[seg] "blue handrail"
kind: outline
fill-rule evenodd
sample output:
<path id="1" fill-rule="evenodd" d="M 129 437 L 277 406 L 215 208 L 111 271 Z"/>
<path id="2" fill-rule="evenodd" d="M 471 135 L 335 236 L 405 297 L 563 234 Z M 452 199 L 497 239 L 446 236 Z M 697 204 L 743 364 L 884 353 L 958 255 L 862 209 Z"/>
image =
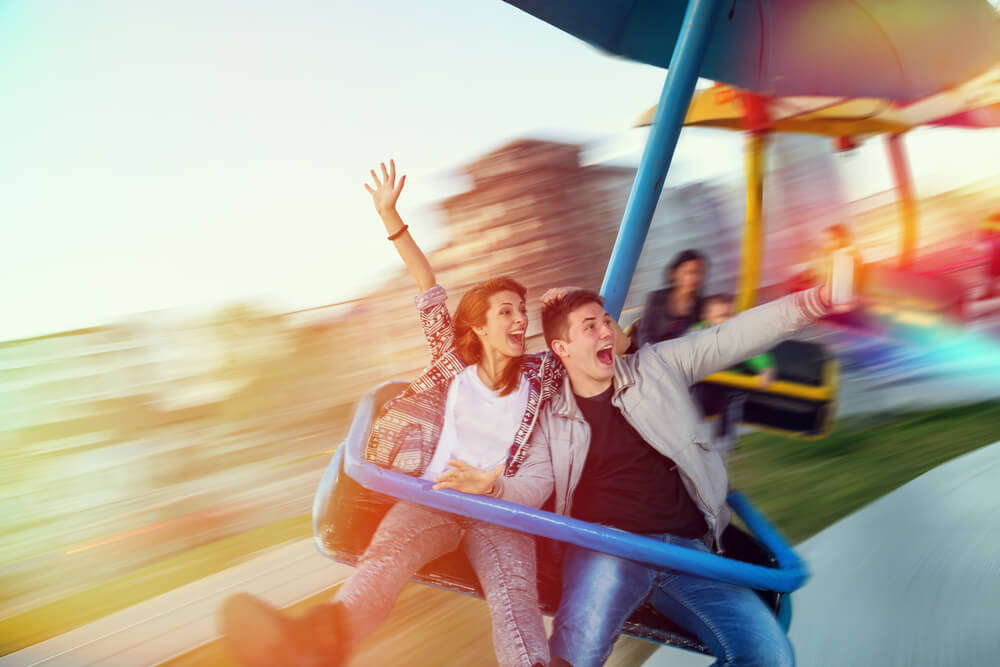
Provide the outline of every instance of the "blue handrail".
<path id="1" fill-rule="evenodd" d="M 334 456 L 317 492 L 313 513 L 317 544 L 322 551 L 319 520 L 322 508 L 329 497 L 343 461 L 344 472 L 367 489 L 427 506 L 619 556 L 658 567 L 668 568 L 755 589 L 790 592 L 800 588 L 809 576 L 806 566 L 770 523 L 739 493 L 731 493 L 728 500 L 731 506 L 763 544 L 775 554 L 779 568 L 769 568 L 665 543 L 654 539 L 497 499 L 451 491 L 433 491 L 430 482 L 387 470 L 365 461 L 363 454 L 375 408 L 373 391 L 362 399 L 347 438 Z"/>

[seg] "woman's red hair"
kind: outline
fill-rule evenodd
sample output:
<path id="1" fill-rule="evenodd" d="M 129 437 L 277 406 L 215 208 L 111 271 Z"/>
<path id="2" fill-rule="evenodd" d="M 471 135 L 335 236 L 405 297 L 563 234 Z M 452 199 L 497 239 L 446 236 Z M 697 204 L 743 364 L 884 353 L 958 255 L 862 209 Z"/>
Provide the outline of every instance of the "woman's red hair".
<path id="1" fill-rule="evenodd" d="M 455 343 L 458 354 L 467 365 L 477 364 L 483 359 L 484 353 L 482 344 L 473 328 L 485 325 L 491 296 L 500 292 L 509 291 L 517 293 L 523 301 L 526 295 L 526 290 L 521 284 L 509 277 L 504 276 L 487 280 L 469 289 L 463 296 L 454 315 L 453 322 L 455 334 Z M 519 386 L 523 356 L 511 359 L 503 370 L 497 384 L 500 396 L 508 395 Z"/>

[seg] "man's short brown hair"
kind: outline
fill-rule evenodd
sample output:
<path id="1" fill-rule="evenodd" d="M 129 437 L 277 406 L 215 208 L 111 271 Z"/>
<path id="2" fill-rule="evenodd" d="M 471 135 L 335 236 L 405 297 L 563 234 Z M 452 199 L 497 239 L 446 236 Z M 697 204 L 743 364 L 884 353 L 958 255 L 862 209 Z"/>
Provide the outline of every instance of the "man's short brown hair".
<path id="1" fill-rule="evenodd" d="M 551 349 L 551 344 L 554 339 L 568 340 L 569 324 L 569 316 L 571 312 L 584 305 L 591 303 L 595 303 L 603 308 L 604 304 L 603 299 L 600 295 L 590 290 L 578 289 L 570 292 L 564 297 L 553 303 L 542 307 L 542 326 L 546 343 Z"/>

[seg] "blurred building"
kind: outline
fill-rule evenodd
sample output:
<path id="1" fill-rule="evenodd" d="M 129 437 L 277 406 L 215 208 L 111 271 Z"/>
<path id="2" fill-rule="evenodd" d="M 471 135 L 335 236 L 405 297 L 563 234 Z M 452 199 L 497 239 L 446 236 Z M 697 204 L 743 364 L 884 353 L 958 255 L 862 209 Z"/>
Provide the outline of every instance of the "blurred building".
<path id="1" fill-rule="evenodd" d="M 51 452 L 98 443 L 126 421 L 137 399 L 144 395 L 151 379 L 151 361 L 142 344 L 127 326 L 116 325 L 67 332 L 0 344 L 0 441 L 13 448 L 43 443 L 45 447 L 32 450 Z"/>
<path id="2" fill-rule="evenodd" d="M 581 146 L 542 140 L 522 139 L 508 143 L 461 167 L 472 188 L 441 203 L 448 242 L 428 256 L 440 283 L 449 290 L 449 306 L 453 311 L 466 288 L 490 276 L 512 275 L 529 289 L 529 350 L 541 350 L 538 297 L 551 286 L 580 286 L 596 289 L 600 286 L 635 174 L 633 167 L 580 164 Z M 866 207 L 851 209 L 844 203 L 830 142 L 812 137 L 776 135 L 770 145 L 764 200 L 766 237 L 761 286 L 778 285 L 800 270 L 824 227 L 863 213 Z M 309 314 L 316 326 L 329 328 L 329 335 L 320 337 L 340 371 L 330 389 L 347 403 L 385 379 L 411 379 L 428 361 L 413 302 L 416 287 L 402 266 L 352 308 L 313 309 Z M 746 195 L 742 182 L 709 181 L 664 188 L 620 319 L 624 325 L 640 312 L 647 294 L 664 283 L 664 268 L 675 254 L 687 248 L 698 248 L 710 258 L 707 291 L 736 290 Z M 867 243 L 875 249 L 895 213 L 891 194 L 882 202 L 870 202 L 880 213 L 857 230 L 863 251 Z"/>

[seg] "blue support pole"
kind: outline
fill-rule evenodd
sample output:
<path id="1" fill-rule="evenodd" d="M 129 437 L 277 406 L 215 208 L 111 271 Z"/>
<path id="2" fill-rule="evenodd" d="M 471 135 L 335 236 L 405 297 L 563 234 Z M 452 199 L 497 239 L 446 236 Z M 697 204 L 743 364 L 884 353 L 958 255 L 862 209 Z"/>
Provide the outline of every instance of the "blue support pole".
<path id="1" fill-rule="evenodd" d="M 719 0 L 690 0 L 672 56 L 657 110 L 626 207 L 623 219 L 601 288 L 607 312 L 615 319 L 619 317 L 655 210 L 701 67 Z"/>

